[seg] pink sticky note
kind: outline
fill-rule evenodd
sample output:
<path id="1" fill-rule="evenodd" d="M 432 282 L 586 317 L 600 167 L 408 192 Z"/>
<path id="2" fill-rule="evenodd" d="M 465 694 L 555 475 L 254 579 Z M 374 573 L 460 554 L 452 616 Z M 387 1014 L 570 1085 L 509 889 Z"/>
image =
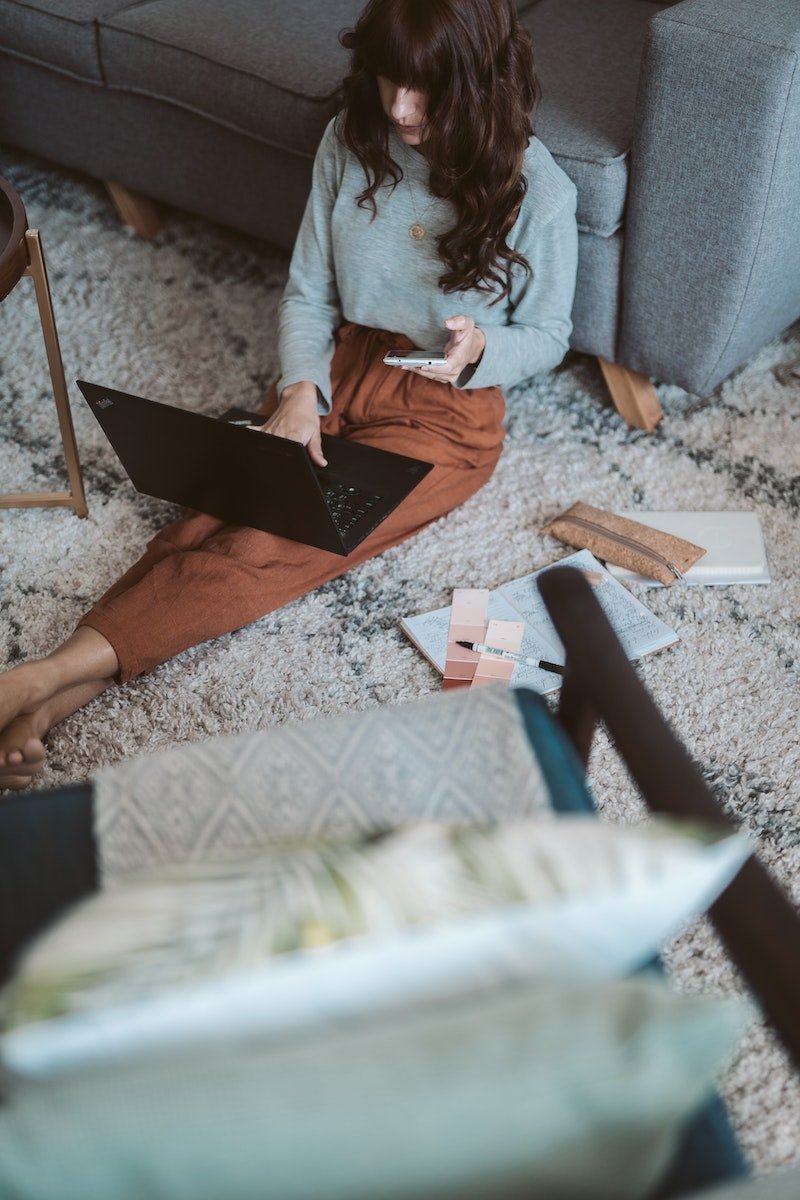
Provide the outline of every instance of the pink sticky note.
<path id="1" fill-rule="evenodd" d="M 473 642 L 482 641 L 487 622 L 489 593 L 487 589 L 454 589 L 448 632 L 448 639 L 444 675 L 445 686 L 469 686 L 480 658 L 478 654 L 456 644 L 460 640 Z"/>
<path id="2" fill-rule="evenodd" d="M 524 622 L 490 620 L 483 641 L 486 645 L 515 653 L 519 652 L 524 630 Z M 471 686 L 480 686 L 485 683 L 503 680 L 510 681 L 516 664 L 513 660 L 505 659 L 485 653 L 480 656 Z"/>

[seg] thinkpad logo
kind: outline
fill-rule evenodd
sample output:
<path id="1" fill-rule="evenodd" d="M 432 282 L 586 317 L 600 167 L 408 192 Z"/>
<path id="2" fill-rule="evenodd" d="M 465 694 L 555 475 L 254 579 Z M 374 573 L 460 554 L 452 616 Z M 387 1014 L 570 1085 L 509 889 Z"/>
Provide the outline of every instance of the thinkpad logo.
<path id="1" fill-rule="evenodd" d="M 113 405 L 113 401 L 109 397 L 104 397 L 96 402 L 96 406 L 101 409 L 105 409 Z"/>

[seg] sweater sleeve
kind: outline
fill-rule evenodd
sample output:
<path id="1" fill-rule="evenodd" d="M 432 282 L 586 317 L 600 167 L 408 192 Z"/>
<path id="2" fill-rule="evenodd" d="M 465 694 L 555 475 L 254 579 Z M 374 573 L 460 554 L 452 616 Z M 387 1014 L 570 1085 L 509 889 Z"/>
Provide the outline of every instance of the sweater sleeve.
<path id="1" fill-rule="evenodd" d="M 331 232 L 331 217 L 338 190 L 335 132 L 331 121 L 326 130 L 315 157 L 311 190 L 292 255 L 287 283 L 279 307 L 279 352 L 281 375 L 278 385 L 279 393 L 290 384 L 306 380 L 313 382 L 318 389 L 319 411 L 323 415 L 331 410 L 330 366 L 334 350 L 334 332 L 342 322 L 342 307 L 336 283 Z"/>
<path id="2" fill-rule="evenodd" d="M 567 351 L 572 328 L 571 314 L 576 284 L 578 249 L 576 210 L 577 194 L 573 186 L 566 201 L 544 226 L 534 232 L 525 230 L 516 247 L 530 262 L 532 273 L 520 273 L 522 279 L 512 290 L 506 324 L 481 326 L 486 340 L 485 350 L 476 369 L 463 386 L 470 389 L 492 386 L 508 388 L 537 373 L 552 369 L 561 361 Z"/>

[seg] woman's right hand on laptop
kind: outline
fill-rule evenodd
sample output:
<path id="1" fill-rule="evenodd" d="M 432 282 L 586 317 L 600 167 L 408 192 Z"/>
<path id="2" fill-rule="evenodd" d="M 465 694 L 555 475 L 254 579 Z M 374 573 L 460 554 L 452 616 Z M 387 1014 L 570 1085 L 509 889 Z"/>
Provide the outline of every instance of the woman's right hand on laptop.
<path id="1" fill-rule="evenodd" d="M 288 386 L 283 390 L 278 408 L 272 417 L 258 428 L 268 433 L 301 442 L 307 449 L 312 462 L 321 467 L 327 466 L 327 461 L 323 455 L 321 445 L 320 420 L 317 409 L 317 389 L 315 383 L 303 381 Z"/>

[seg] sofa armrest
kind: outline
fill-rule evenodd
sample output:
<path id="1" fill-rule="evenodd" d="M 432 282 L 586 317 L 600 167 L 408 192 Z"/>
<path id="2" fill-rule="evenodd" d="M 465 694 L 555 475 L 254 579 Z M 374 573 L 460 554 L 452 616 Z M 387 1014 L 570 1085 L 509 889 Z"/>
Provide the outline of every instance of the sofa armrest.
<path id="1" fill-rule="evenodd" d="M 738 365 L 800 315 L 800 25 L 797 0 L 773 0 L 766 6 L 747 0 L 685 0 L 658 13 L 650 23 L 642 57 L 632 149 L 623 267 L 624 299 L 617 359 L 621 364 L 705 396 Z"/>

